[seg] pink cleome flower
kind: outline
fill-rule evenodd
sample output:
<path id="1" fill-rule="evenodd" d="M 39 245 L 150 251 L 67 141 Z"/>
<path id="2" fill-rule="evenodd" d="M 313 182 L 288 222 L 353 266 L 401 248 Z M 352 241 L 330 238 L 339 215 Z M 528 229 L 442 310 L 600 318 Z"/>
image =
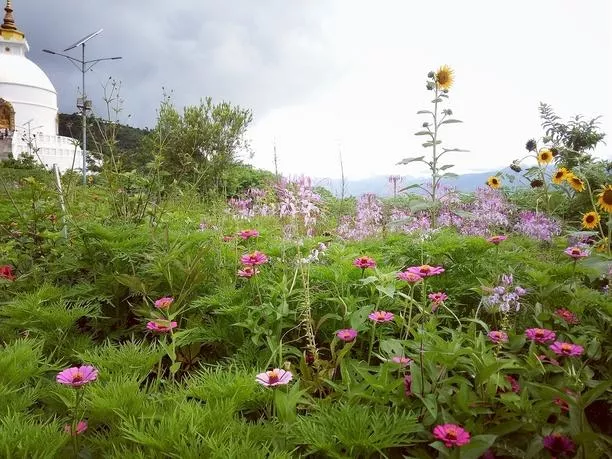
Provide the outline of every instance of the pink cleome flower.
<path id="1" fill-rule="evenodd" d="M 487 241 L 495 245 L 499 245 L 502 242 L 507 239 L 507 236 L 503 235 L 495 235 L 488 238 Z"/>
<path id="2" fill-rule="evenodd" d="M 174 297 L 162 297 L 154 302 L 154 306 L 159 309 L 166 310 L 168 310 L 174 301 Z"/>
<path id="3" fill-rule="evenodd" d="M 394 314 L 389 312 L 383 311 L 375 311 L 368 315 L 368 317 L 373 321 L 379 323 L 383 323 L 391 321 L 394 319 Z"/>
<path id="4" fill-rule="evenodd" d="M 490 340 L 491 341 L 496 344 L 505 343 L 508 341 L 508 334 L 502 331 L 490 331 L 487 335 L 487 336 Z"/>
<path id="5" fill-rule="evenodd" d="M 567 309 L 563 308 L 562 308 L 555 310 L 555 314 L 566 322 L 566 323 L 574 325 L 579 323 L 579 320 L 576 314 Z"/>
<path id="6" fill-rule="evenodd" d="M 239 277 L 246 278 L 250 278 L 260 273 L 260 271 L 254 267 L 252 266 L 247 265 L 242 268 L 242 269 L 238 270 L 237 274 Z"/>
<path id="7" fill-rule="evenodd" d="M 581 258 L 587 257 L 589 256 L 588 252 L 587 252 L 576 246 L 565 248 L 564 253 L 572 258 L 576 261 L 580 259 Z"/>
<path id="8" fill-rule="evenodd" d="M 434 427 L 433 434 L 436 439 L 443 441 L 447 448 L 464 445 L 470 443 L 470 434 L 464 429 L 461 426 L 453 424 L 445 424 Z"/>
<path id="9" fill-rule="evenodd" d="M 402 356 L 393 356 L 391 360 L 392 362 L 400 365 L 404 367 L 409 365 L 412 361 L 410 358 Z"/>
<path id="10" fill-rule="evenodd" d="M 82 420 L 78 422 L 78 423 L 75 430 L 73 432 L 72 425 L 67 423 L 64 427 L 64 429 L 65 433 L 70 434 L 73 436 L 79 435 L 86 431 L 88 427 L 88 423 Z"/>
<path id="11" fill-rule="evenodd" d="M 570 438 L 565 436 L 558 433 L 554 433 L 544 437 L 543 442 L 544 447 L 548 450 L 553 457 L 557 457 L 566 456 L 570 457 L 575 454 L 576 449 L 576 445 Z"/>
<path id="12" fill-rule="evenodd" d="M 177 327 L 177 322 L 173 321 L 159 319 L 157 320 L 148 322 L 146 327 L 150 330 L 157 333 L 166 333 Z"/>
<path id="13" fill-rule="evenodd" d="M 15 277 L 13 271 L 13 267 L 10 265 L 3 265 L 1 266 L 0 267 L 0 278 L 2 278 L 6 279 L 10 281 L 14 281 Z"/>
<path id="14" fill-rule="evenodd" d="M 525 330 L 525 336 L 529 339 L 538 343 L 544 344 L 548 342 L 554 341 L 556 337 L 556 333 L 552 330 L 537 328 L 533 328 Z"/>
<path id="15" fill-rule="evenodd" d="M 292 372 L 276 368 L 266 372 L 261 373 L 256 376 L 256 382 L 267 387 L 271 387 L 288 384 L 293 378 Z"/>
<path id="16" fill-rule="evenodd" d="M 238 236 L 244 240 L 247 240 L 251 238 L 255 238 L 259 236 L 260 233 L 257 230 L 253 229 L 246 229 L 248 230 L 243 230 L 238 233 Z"/>
<path id="17" fill-rule="evenodd" d="M 560 356 L 568 356 L 573 357 L 580 356 L 584 352 L 584 348 L 582 346 L 570 343 L 556 341 L 548 347 L 556 354 Z"/>
<path id="18" fill-rule="evenodd" d="M 336 332 L 336 336 L 341 340 L 347 342 L 349 342 L 354 341 L 358 333 L 355 329 L 350 328 L 348 329 L 343 329 L 339 330 Z"/>
<path id="19" fill-rule="evenodd" d="M 356 258 L 353 262 L 353 265 L 361 269 L 372 268 L 376 267 L 376 262 L 372 258 L 365 256 L 364 256 Z"/>
<path id="20" fill-rule="evenodd" d="M 254 252 L 249 254 L 242 255 L 241 260 L 242 264 L 249 266 L 255 266 L 264 264 L 268 261 L 268 257 L 263 253 L 259 251 Z"/>
<path id="21" fill-rule="evenodd" d="M 61 371 L 56 377 L 56 381 L 61 384 L 68 385 L 74 388 L 78 388 L 97 379 L 98 371 L 95 367 L 86 365 L 85 366 L 73 367 Z"/>
<path id="22" fill-rule="evenodd" d="M 397 278 L 398 280 L 402 280 L 407 282 L 410 284 L 415 284 L 421 281 L 422 281 L 422 277 L 420 275 L 413 272 L 403 271 L 402 271 L 397 274 Z"/>
<path id="23" fill-rule="evenodd" d="M 441 267 L 435 267 L 425 264 L 425 265 L 409 267 L 406 271 L 417 274 L 422 277 L 429 277 L 443 273 L 445 269 Z"/>

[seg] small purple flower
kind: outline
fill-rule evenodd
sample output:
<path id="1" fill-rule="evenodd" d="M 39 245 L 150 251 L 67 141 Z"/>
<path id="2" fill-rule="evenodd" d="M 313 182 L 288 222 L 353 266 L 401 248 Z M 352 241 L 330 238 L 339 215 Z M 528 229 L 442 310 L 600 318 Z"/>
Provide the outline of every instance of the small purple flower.
<path id="1" fill-rule="evenodd" d="M 576 246 L 571 246 L 564 250 L 564 253 L 569 256 L 576 261 L 580 259 L 581 258 L 588 257 L 589 253 L 581 249 L 580 247 Z"/>
<path id="2" fill-rule="evenodd" d="M 394 319 L 394 314 L 390 312 L 382 311 L 375 311 L 368 315 L 369 319 L 377 323 L 383 323 L 391 321 Z"/>
<path id="3" fill-rule="evenodd" d="M 582 346 L 570 343 L 556 341 L 548 347 L 556 354 L 560 356 L 566 356 L 575 357 L 580 356 L 584 352 L 584 348 Z"/>
<path id="4" fill-rule="evenodd" d="M 280 385 L 285 385 L 289 383 L 293 378 L 292 372 L 276 368 L 266 372 L 261 373 L 256 376 L 256 382 L 267 387 L 272 387 Z"/>
<path id="5" fill-rule="evenodd" d="M 349 342 L 354 341 L 358 333 L 355 329 L 350 328 L 348 329 L 343 329 L 339 330 L 336 332 L 336 336 L 341 340 L 345 342 Z"/>
<path id="6" fill-rule="evenodd" d="M 428 294 L 428 298 L 435 304 L 438 305 L 448 299 L 448 297 L 446 293 L 442 292 L 434 292 L 436 293 L 432 293 Z"/>
<path id="7" fill-rule="evenodd" d="M 562 319 L 567 323 L 571 325 L 578 324 L 579 320 L 576 314 L 567 309 L 563 308 L 562 308 L 555 310 L 555 314 Z"/>
<path id="8" fill-rule="evenodd" d="M 508 340 L 508 334 L 502 331 L 490 331 L 487 335 L 488 337 L 493 343 L 497 344 L 506 343 Z"/>
<path id="9" fill-rule="evenodd" d="M 456 446 L 461 446 L 470 443 L 470 433 L 458 425 L 452 424 L 437 425 L 433 431 L 434 437 L 439 440 L 443 441 L 446 447 L 449 448 Z"/>

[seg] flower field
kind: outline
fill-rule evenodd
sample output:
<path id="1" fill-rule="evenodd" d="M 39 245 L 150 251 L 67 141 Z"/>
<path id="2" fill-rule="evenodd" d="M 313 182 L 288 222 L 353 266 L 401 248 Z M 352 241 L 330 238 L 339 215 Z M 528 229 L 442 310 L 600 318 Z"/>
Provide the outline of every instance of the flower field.
<path id="1" fill-rule="evenodd" d="M 370 195 L 341 200 L 315 187 L 308 178 L 280 179 L 214 199 L 181 188 L 148 195 L 134 177 L 103 172 L 86 187 L 68 174 L 63 178 L 63 212 L 52 177 L 39 171 L 4 180 L 4 194 L 0 206 L 0 456 L 8 458 L 102 457 L 107 458 L 489 458 L 608 457 L 612 446 L 611 299 L 609 289 L 612 272 L 609 242 L 612 206 L 612 190 L 606 170 L 576 162 L 555 142 L 526 145 L 533 166 L 512 163 L 518 177 L 541 185 L 509 190 L 505 175 L 493 176 L 473 194 L 461 194 L 440 180 L 440 155 L 454 150 L 436 150 L 439 130 L 453 113 L 437 111 L 453 82 L 452 70 L 445 66 L 428 76 L 427 89 L 435 93 L 431 124 L 424 127 L 434 140 L 425 144 L 433 156 L 401 161 L 426 161 L 432 168 L 432 180 L 416 195 L 408 189 L 391 199 Z"/>

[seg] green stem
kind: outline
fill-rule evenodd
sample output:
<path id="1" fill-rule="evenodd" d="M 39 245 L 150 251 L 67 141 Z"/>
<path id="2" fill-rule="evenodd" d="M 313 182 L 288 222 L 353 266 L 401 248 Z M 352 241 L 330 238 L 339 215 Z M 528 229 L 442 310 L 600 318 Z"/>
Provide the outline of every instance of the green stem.
<path id="1" fill-rule="evenodd" d="M 371 356 L 373 349 L 375 338 L 375 330 L 376 322 L 373 321 L 371 333 L 371 337 L 369 347 L 367 363 L 370 366 Z"/>

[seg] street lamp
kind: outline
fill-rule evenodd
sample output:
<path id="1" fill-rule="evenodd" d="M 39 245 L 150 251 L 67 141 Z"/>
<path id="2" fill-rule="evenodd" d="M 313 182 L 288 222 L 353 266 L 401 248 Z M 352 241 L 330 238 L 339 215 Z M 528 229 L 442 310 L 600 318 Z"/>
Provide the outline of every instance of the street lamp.
<path id="1" fill-rule="evenodd" d="M 82 98 L 77 98 L 77 108 L 81 109 L 82 119 L 82 155 L 83 163 L 82 172 L 84 185 L 86 184 L 87 162 L 86 164 L 87 152 L 87 145 L 86 122 L 87 110 L 91 109 L 91 101 L 87 100 L 85 89 L 85 74 L 96 64 L 101 61 L 122 59 L 122 57 L 112 57 L 89 60 L 85 61 L 85 46 L 87 41 L 101 33 L 103 29 L 98 30 L 98 31 L 88 35 L 64 50 L 64 53 L 81 45 L 82 50 L 81 59 L 77 59 L 71 56 L 46 49 L 43 49 L 43 52 L 64 57 L 70 60 L 82 73 Z"/>

